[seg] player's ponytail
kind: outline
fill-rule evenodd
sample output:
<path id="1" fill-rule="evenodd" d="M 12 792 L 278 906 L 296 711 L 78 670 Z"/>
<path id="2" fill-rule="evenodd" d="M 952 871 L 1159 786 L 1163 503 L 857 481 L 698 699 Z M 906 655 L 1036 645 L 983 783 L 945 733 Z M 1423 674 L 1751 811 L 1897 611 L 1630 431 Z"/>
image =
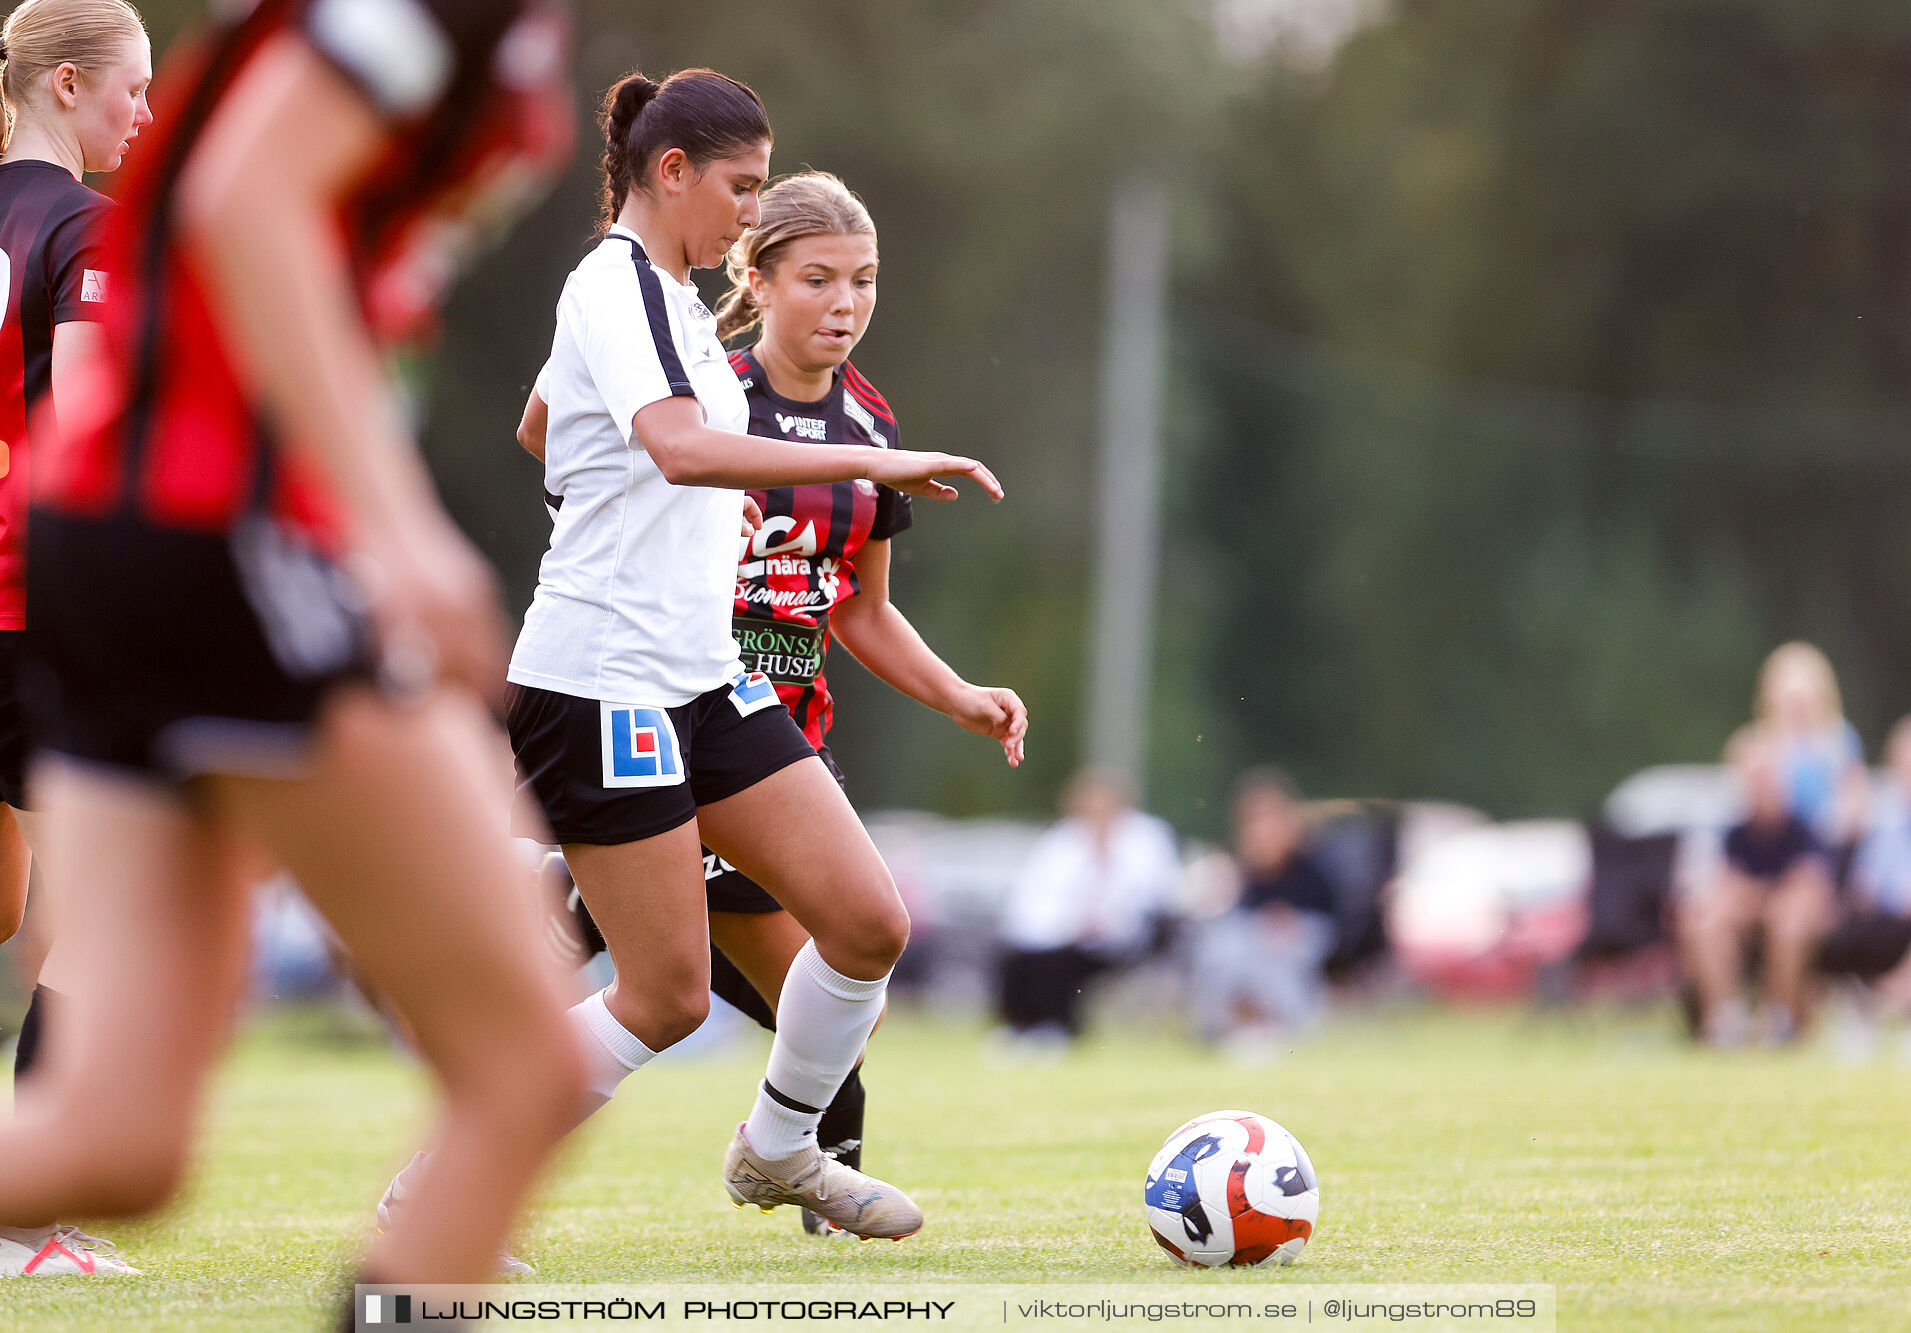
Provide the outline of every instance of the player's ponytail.
<path id="1" fill-rule="evenodd" d="M 601 117 L 606 139 L 606 148 L 603 164 L 605 175 L 605 210 L 608 221 L 614 221 L 621 212 L 628 195 L 632 174 L 628 161 L 632 130 L 643 111 L 657 95 L 660 86 L 639 72 L 633 72 L 614 85 L 606 95 Z"/>
<path id="2" fill-rule="evenodd" d="M 23 0 L 0 26 L 0 107 L 4 113 L 4 125 L 0 129 L 0 151 L 9 143 L 18 120 L 30 105 L 29 89 L 49 72 L 69 62 L 91 81 L 123 55 L 127 42 L 145 37 L 145 28 L 139 13 L 124 0 Z"/>
<path id="3" fill-rule="evenodd" d="M 748 276 L 752 267 L 768 275 L 793 242 L 812 235 L 876 235 L 876 229 L 866 206 L 839 178 L 825 171 L 807 171 L 775 181 L 760 197 L 760 222 L 739 240 L 726 259 L 726 270 L 731 286 L 717 308 L 719 337 L 726 340 L 755 328 L 763 318 L 751 292 Z"/>
<path id="4" fill-rule="evenodd" d="M 600 121 L 607 142 L 604 157 L 604 227 L 615 223 L 632 191 L 642 189 L 646 170 L 659 153 L 673 147 L 681 149 L 696 169 L 770 141 L 772 135 L 766 111 L 756 93 L 745 84 L 705 68 L 678 71 L 660 84 L 635 71 L 618 81 L 605 95 Z"/>

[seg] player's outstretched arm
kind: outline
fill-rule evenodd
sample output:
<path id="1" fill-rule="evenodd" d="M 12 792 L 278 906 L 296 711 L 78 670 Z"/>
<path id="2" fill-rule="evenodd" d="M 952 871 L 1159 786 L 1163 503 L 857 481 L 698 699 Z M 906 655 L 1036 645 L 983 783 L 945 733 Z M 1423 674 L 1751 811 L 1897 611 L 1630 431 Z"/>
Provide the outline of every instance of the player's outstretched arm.
<path id="1" fill-rule="evenodd" d="M 446 516 L 406 430 L 354 301 L 344 246 L 335 222 L 337 202 L 375 161 L 387 128 L 367 101 L 300 38 L 279 36 L 250 65 L 210 123 L 183 184 L 175 215 L 183 241 L 209 280 L 210 296 L 233 336 L 234 362 L 291 447 L 313 460 L 329 475 L 353 525 L 351 537 L 370 568 L 375 617 L 390 640 L 432 657 L 443 674 L 491 695 L 502 689 L 505 634 L 492 572 Z"/>
<path id="2" fill-rule="evenodd" d="M 889 596 L 890 542 L 884 539 L 867 542 L 855 558 L 859 592 L 839 604 L 829 617 L 833 635 L 871 672 L 901 692 L 946 715 L 966 729 L 998 740 L 1011 767 L 1019 766 L 1024 757 L 1028 715 L 1026 707 L 1012 689 L 971 685 L 955 672 L 925 642 Z"/>
<path id="3" fill-rule="evenodd" d="M 691 397 L 673 397 L 652 403 L 635 414 L 633 440 L 648 452 L 666 479 L 676 485 L 755 489 L 862 479 L 866 478 L 914 494 L 945 501 L 957 498 L 957 491 L 936 478 L 971 478 L 993 499 L 1003 499 L 1002 487 L 987 467 L 975 460 L 952 455 L 873 449 L 860 445 L 799 444 L 718 430 L 706 425 L 700 405 Z"/>

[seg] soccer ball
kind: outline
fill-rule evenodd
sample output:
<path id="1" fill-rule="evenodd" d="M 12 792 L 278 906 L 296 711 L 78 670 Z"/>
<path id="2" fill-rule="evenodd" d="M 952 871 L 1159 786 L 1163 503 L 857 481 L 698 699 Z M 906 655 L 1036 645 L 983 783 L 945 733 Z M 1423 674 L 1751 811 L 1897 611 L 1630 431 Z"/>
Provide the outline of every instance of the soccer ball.
<path id="1" fill-rule="evenodd" d="M 1145 1187 L 1146 1218 L 1156 1241 L 1181 1264 L 1201 1267 L 1284 1265 L 1292 1263 L 1312 1235 L 1320 1204 L 1318 1180 L 1309 1156 L 1296 1139 L 1278 1123 L 1252 1112 L 1225 1109 L 1194 1118 L 1170 1135 L 1150 1165 Z"/>

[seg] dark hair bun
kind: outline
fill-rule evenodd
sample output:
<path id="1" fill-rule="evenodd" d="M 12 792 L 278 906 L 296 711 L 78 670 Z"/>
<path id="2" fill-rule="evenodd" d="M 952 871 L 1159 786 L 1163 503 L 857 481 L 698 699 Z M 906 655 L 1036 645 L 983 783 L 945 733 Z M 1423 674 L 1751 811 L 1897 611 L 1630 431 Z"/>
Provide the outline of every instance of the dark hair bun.
<path id="1" fill-rule="evenodd" d="M 660 85 L 640 73 L 632 73 L 615 85 L 607 99 L 606 111 L 607 137 L 616 140 L 626 140 L 632 127 L 645 108 L 654 100 L 660 91 Z"/>
<path id="2" fill-rule="evenodd" d="M 634 71 L 608 90 L 603 105 L 603 126 L 606 135 L 604 200 L 606 225 L 617 220 L 632 189 L 637 188 L 649 163 L 664 149 L 679 148 L 699 170 L 706 164 L 772 138 L 768 117 L 758 96 L 746 85 L 705 68 L 677 71 L 661 85 Z"/>

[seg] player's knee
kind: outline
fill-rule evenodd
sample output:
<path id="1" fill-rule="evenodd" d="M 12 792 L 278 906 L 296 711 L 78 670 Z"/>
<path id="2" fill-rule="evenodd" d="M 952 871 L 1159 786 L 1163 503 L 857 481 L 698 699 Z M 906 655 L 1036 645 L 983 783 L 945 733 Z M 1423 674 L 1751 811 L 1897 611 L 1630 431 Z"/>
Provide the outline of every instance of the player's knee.
<path id="1" fill-rule="evenodd" d="M 605 994 L 606 1008 L 621 1025 L 655 1051 L 661 1051 L 692 1035 L 708 1017 L 710 1005 L 708 972 L 686 967 L 674 975 L 653 969 L 641 987 L 620 983 Z"/>
<path id="2" fill-rule="evenodd" d="M 660 1045 L 652 1043 L 659 1050 L 688 1038 L 699 1029 L 708 1017 L 710 1009 L 710 994 L 706 983 L 699 988 L 677 987 L 661 999 L 654 1011 L 653 1023 Z"/>
<path id="3" fill-rule="evenodd" d="M 911 933 L 911 922 L 907 911 L 900 901 L 896 901 L 889 910 L 884 913 L 876 924 L 876 936 L 874 941 L 880 948 L 889 966 L 893 967 L 907 946 Z"/>
<path id="4" fill-rule="evenodd" d="M 854 963 L 853 972 L 865 975 L 877 975 L 893 967 L 907 945 L 910 932 L 910 921 L 906 910 L 899 901 L 893 901 L 878 909 L 859 914 L 857 918 L 838 929 L 826 954 L 840 956 Z"/>

